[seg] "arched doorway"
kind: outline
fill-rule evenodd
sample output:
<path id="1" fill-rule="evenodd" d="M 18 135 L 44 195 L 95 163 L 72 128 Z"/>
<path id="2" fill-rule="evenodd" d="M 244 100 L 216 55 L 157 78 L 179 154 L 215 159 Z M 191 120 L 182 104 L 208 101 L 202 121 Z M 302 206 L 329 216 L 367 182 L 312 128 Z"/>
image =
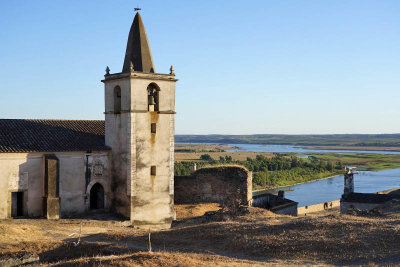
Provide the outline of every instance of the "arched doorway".
<path id="1" fill-rule="evenodd" d="M 93 185 L 90 191 L 90 209 L 104 209 L 104 189 L 101 184 L 97 183 Z"/>

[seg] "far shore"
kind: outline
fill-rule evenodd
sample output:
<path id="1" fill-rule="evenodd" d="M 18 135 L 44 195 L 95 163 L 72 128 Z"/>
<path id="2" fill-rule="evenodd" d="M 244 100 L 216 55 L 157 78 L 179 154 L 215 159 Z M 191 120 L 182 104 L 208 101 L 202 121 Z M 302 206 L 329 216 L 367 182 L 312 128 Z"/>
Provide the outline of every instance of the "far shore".
<path id="1" fill-rule="evenodd" d="M 400 147 L 383 147 L 363 146 L 295 146 L 297 147 L 306 148 L 304 149 L 323 150 L 357 150 L 376 151 L 387 151 L 400 152 Z"/>

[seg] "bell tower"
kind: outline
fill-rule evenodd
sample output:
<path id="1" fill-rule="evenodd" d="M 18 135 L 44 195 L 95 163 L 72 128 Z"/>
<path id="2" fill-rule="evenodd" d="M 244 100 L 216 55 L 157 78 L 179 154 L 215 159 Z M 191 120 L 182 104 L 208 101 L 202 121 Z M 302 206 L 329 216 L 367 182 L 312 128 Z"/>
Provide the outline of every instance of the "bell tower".
<path id="1" fill-rule="evenodd" d="M 112 150 L 112 208 L 118 213 L 130 218 L 132 225 L 146 227 L 169 228 L 174 216 L 174 126 L 175 104 L 175 84 L 176 80 L 172 65 L 169 74 L 156 73 L 146 32 L 140 14 L 136 13 L 134 20 L 130 29 L 122 72 L 111 74 L 107 66 L 105 79 L 101 81 L 105 84 L 105 142 Z"/>

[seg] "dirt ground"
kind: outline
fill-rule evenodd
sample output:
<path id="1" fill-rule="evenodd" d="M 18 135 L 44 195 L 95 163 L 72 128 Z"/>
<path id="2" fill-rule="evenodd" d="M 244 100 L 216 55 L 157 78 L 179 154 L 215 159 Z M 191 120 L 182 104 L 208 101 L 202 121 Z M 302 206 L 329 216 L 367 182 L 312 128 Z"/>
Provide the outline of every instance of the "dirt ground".
<path id="1" fill-rule="evenodd" d="M 175 205 L 176 216 L 178 220 L 192 218 L 200 216 L 203 216 L 206 212 L 211 211 L 217 211 L 221 208 L 219 204 L 217 203 L 202 203 L 198 204 L 187 204 Z"/>
<path id="2" fill-rule="evenodd" d="M 257 155 L 262 155 L 266 157 L 273 157 L 273 153 L 251 152 L 225 152 L 225 150 L 232 149 L 240 149 L 240 147 L 228 145 L 218 144 L 212 144 L 214 145 L 206 144 L 186 144 L 180 143 L 182 144 L 176 144 L 175 149 L 175 161 L 179 162 L 182 161 L 201 161 L 200 157 L 204 154 L 208 154 L 214 159 L 218 161 L 220 157 L 231 156 L 233 160 L 241 160 L 241 161 L 245 160 L 249 157 L 250 158 L 255 159 Z"/>
<path id="3" fill-rule="evenodd" d="M 107 220 L 101 216 L 84 219 L 63 219 L 52 221 L 41 219 L 17 219 L 0 221 L 0 258 L 18 255 L 24 252 L 33 252 L 39 255 L 41 265 L 56 266 L 91 266 L 95 265 L 116 266 L 227 266 L 306 265 L 310 264 L 329 265 L 400 264 L 400 203 L 384 211 L 384 215 L 380 217 L 340 215 L 337 210 L 330 210 L 328 214 L 323 212 L 305 217 L 294 217 L 274 214 L 266 210 L 255 208 L 248 208 L 247 213 L 237 217 L 210 215 L 200 216 L 207 211 L 216 211 L 219 205 L 210 203 L 193 206 L 189 205 L 176 205 L 177 217 L 171 229 L 151 233 L 152 252 L 148 252 L 148 231 L 131 227 L 128 222 L 114 218 Z M 82 224 L 82 236 L 77 245 L 79 233 Z"/>

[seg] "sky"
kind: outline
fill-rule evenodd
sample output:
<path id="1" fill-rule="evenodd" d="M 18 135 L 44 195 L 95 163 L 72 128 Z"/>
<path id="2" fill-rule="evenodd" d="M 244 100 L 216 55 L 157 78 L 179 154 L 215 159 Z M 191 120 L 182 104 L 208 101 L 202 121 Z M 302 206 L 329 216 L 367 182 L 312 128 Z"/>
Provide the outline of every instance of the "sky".
<path id="1" fill-rule="evenodd" d="M 105 73 L 106 66 L 110 67 L 112 73 L 121 71 L 130 27 L 135 14 L 134 8 L 139 6 L 150 43 L 156 71 L 168 74 L 170 65 L 174 65 L 176 76 L 179 80 L 176 85 L 176 134 L 324 134 L 347 133 L 400 133 L 400 0 L 339 0 L 335 1 L 305 0 L 268 1 L 264 0 L 242 1 L 203 0 L 199 1 L 129 0 L 47 1 L 1 0 L 0 19 L 0 118 L 51 119 L 104 119 L 104 85 L 100 81 Z"/>

